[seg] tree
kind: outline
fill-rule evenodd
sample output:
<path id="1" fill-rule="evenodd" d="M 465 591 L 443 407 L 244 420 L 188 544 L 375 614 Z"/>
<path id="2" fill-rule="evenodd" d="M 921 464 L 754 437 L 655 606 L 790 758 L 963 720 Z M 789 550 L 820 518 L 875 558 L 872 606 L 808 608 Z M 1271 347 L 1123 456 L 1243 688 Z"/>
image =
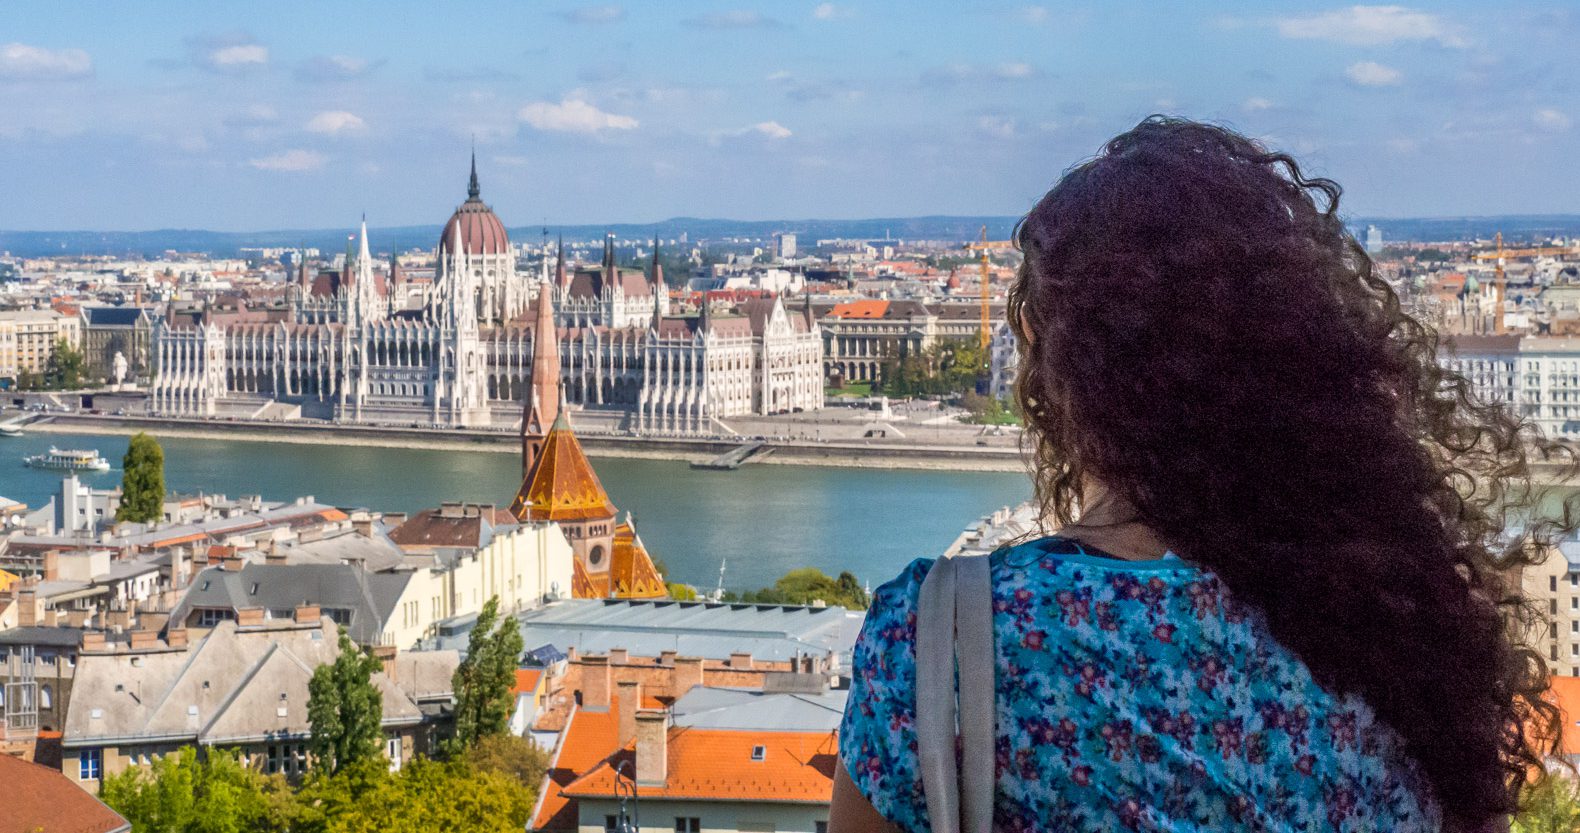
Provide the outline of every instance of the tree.
<path id="1" fill-rule="evenodd" d="M 1574 833 L 1580 829 L 1580 794 L 1572 781 L 1560 774 L 1547 773 L 1542 779 L 1526 788 L 1521 798 L 1521 808 L 1512 825 L 1513 833 Z"/>
<path id="2" fill-rule="evenodd" d="M 53 389 L 71 390 L 80 387 L 85 364 L 83 354 L 74 348 L 66 339 L 60 338 L 56 343 L 53 351 L 46 364 L 44 375 L 46 386 Z"/>
<path id="3" fill-rule="evenodd" d="M 816 568 L 806 567 L 790 571 L 778 580 L 773 587 L 737 594 L 726 594 L 727 599 L 748 602 L 774 604 L 810 604 L 817 601 L 850 609 L 866 609 L 869 603 L 867 594 L 854 575 L 847 571 L 841 573 L 836 580 Z"/>
<path id="4" fill-rule="evenodd" d="M 292 833 L 424 833 L 441 830 L 450 833 L 490 833 L 522 830 L 529 819 L 536 789 L 504 773 L 475 768 L 462 759 L 440 762 L 417 758 L 394 774 L 375 762 L 363 762 L 335 776 L 311 778 L 298 796 L 300 811 Z"/>
<path id="5" fill-rule="evenodd" d="M 539 746 L 530 739 L 505 733 L 481 738 L 465 753 L 464 761 L 476 771 L 502 774 L 524 784 L 535 785 L 540 783 L 549 769 L 549 757 Z"/>
<path id="6" fill-rule="evenodd" d="M 334 775 L 361 760 L 377 758 L 382 755 L 382 696 L 370 679 L 382 667 L 378 660 L 355 645 L 342 627 L 339 632 L 339 653 L 334 661 L 316 668 L 309 683 L 308 713 L 311 730 L 310 747 L 315 767 Z"/>
<path id="7" fill-rule="evenodd" d="M 519 659 L 524 649 L 522 635 L 513 617 L 499 616 L 499 599 L 495 595 L 486 602 L 469 636 L 467 656 L 458 666 L 453 678 L 456 701 L 455 720 L 456 744 L 459 749 L 471 748 L 480 738 L 506 733 L 514 703 L 511 694 Z"/>
<path id="8" fill-rule="evenodd" d="M 122 493 L 116 513 L 116 520 L 143 523 L 156 521 L 162 516 L 165 493 L 163 450 L 156 439 L 147 433 L 139 432 L 130 439 L 123 463 Z"/>
<path id="9" fill-rule="evenodd" d="M 131 822 L 133 833 L 240 833 L 244 831 L 283 831 L 289 829 L 291 794 L 283 776 L 267 776 L 246 765 L 235 750 L 217 749 L 197 750 L 189 747 L 155 760 L 147 768 L 133 767 L 104 779 L 99 798 Z"/>

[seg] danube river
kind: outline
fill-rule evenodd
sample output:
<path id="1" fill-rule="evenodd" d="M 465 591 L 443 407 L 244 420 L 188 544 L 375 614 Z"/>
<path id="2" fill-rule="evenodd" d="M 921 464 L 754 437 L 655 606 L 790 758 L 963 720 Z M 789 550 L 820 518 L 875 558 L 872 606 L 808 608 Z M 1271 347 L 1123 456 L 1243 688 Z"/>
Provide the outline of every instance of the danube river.
<path id="1" fill-rule="evenodd" d="M 833 574 L 846 569 L 875 586 L 896 574 L 914 557 L 939 555 L 965 526 L 989 511 L 1027 499 L 1031 487 L 1023 474 L 749 465 L 732 472 L 697 471 L 678 461 L 594 458 L 598 475 L 621 513 L 631 512 L 643 541 L 668 567 L 674 580 L 712 588 L 724 562 L 726 586 L 739 589 L 766 586 L 789 569 L 809 565 Z M 164 438 L 167 488 L 182 493 L 260 494 L 268 500 L 288 500 L 305 494 L 335 506 L 413 512 L 449 499 L 509 505 L 521 478 L 517 455 L 484 451 L 450 451 Z M 18 438 L 0 438 L 0 495 L 38 507 L 58 489 L 59 473 L 23 468 L 22 457 L 56 447 L 97 449 L 116 467 L 108 473 L 82 475 L 93 486 L 107 488 L 118 485 L 126 437 L 32 433 Z"/>

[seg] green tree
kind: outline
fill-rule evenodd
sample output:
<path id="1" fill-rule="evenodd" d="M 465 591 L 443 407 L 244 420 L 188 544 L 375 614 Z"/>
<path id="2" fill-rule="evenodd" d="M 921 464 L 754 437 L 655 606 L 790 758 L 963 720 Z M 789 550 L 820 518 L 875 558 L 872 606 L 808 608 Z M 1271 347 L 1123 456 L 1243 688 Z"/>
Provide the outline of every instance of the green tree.
<path id="1" fill-rule="evenodd" d="M 311 749 L 314 767 L 335 774 L 359 761 L 379 758 L 382 754 L 382 697 L 370 678 L 382 667 L 378 660 L 355 645 L 342 627 L 339 632 L 339 653 L 334 661 L 317 667 L 309 683 L 308 713 L 311 732 Z"/>
<path id="2" fill-rule="evenodd" d="M 143 523 L 157 521 L 162 515 L 165 492 L 163 451 L 157 440 L 147 433 L 139 432 L 130 439 L 123 463 L 122 493 L 116 513 L 116 520 Z"/>
<path id="3" fill-rule="evenodd" d="M 1526 788 L 1522 797 L 1520 813 L 1513 818 L 1512 833 L 1574 833 L 1580 830 L 1580 796 L 1574 782 L 1560 774 L 1548 774 L 1538 782 Z"/>
<path id="4" fill-rule="evenodd" d="M 464 761 L 476 771 L 502 774 L 526 785 L 535 786 L 541 783 L 548 770 L 549 758 L 546 752 L 530 739 L 505 733 L 480 738 L 465 754 Z"/>
<path id="5" fill-rule="evenodd" d="M 45 385 L 53 389 L 73 390 L 81 387 L 85 361 L 82 353 L 71 345 L 65 338 L 58 339 L 44 371 Z"/>
<path id="6" fill-rule="evenodd" d="M 219 749 L 198 750 L 189 747 L 158 759 L 146 768 L 134 767 L 104 779 L 99 798 L 129 821 L 134 833 L 232 833 L 289 830 L 292 796 L 283 776 L 266 776 L 246 765 L 235 750 Z"/>
<path id="7" fill-rule="evenodd" d="M 529 819 L 536 790 L 507 774 L 475 768 L 462 759 L 440 762 L 417 758 L 395 774 L 374 762 L 363 762 L 337 775 L 311 779 L 299 795 L 301 811 L 292 833 L 426 833 L 440 829 L 449 833 L 489 833 L 522 830 Z"/>
<path id="8" fill-rule="evenodd" d="M 456 744 L 461 750 L 471 747 L 482 737 L 506 733 L 514 703 L 511 694 L 519 659 L 525 646 L 515 618 L 499 615 L 499 600 L 496 595 L 486 602 L 469 636 L 467 655 L 457 668 L 453 680 L 456 702 L 455 718 Z"/>
<path id="9" fill-rule="evenodd" d="M 778 604 L 810 604 L 816 601 L 849 609 L 866 609 L 869 603 L 868 595 L 855 576 L 847 571 L 834 578 L 813 567 L 794 569 L 784 575 L 771 587 L 739 594 L 726 594 L 726 599 L 757 603 Z"/>

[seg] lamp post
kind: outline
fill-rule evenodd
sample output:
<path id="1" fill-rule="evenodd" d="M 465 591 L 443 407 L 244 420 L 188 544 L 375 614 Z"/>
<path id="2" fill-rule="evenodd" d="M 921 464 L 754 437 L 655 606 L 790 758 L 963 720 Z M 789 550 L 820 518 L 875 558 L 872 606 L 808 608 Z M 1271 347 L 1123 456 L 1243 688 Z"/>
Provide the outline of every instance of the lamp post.
<path id="1" fill-rule="evenodd" d="M 614 833 L 640 833 L 639 806 L 637 788 L 634 776 L 627 771 L 631 766 L 631 760 L 620 761 L 615 770 L 615 792 L 618 802 Z M 630 808 L 628 813 L 628 803 Z"/>

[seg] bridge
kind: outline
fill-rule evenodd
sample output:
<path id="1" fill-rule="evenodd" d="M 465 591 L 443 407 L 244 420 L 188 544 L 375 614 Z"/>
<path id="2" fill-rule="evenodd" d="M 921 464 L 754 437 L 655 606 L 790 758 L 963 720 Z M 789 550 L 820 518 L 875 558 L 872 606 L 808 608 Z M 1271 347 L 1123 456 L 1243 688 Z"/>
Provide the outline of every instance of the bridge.
<path id="1" fill-rule="evenodd" d="M 766 442 L 756 441 L 741 445 L 709 460 L 692 462 L 691 467 L 695 469 L 718 470 L 735 470 L 743 464 L 756 457 L 764 456 L 772 451 Z"/>

